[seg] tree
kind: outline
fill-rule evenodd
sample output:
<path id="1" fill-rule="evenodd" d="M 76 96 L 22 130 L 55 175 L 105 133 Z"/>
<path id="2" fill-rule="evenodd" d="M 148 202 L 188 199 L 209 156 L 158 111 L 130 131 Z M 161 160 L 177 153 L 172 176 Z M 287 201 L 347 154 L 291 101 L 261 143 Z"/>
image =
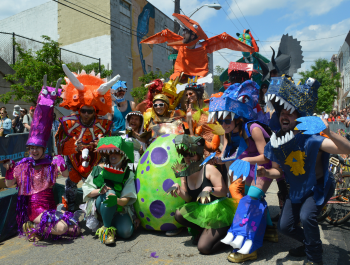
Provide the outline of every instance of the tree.
<path id="1" fill-rule="evenodd" d="M 145 88 L 145 85 L 151 82 L 156 79 L 162 79 L 160 78 L 168 79 L 173 73 L 173 69 L 171 69 L 163 74 L 161 71 L 155 73 L 152 71 L 138 78 L 138 80 L 142 83 L 141 86 L 137 87 L 134 87 L 130 92 L 135 101 L 140 102 L 144 99 L 145 99 L 146 93 L 147 95 L 148 88 Z"/>
<path id="2" fill-rule="evenodd" d="M 214 84 L 214 91 L 219 91 L 219 89 L 223 86 L 223 82 L 220 81 L 220 76 L 225 69 L 221 67 L 218 65 L 217 65 L 214 70 L 213 82 Z"/>
<path id="3" fill-rule="evenodd" d="M 316 107 L 316 112 L 319 113 L 323 112 L 330 113 L 333 107 L 333 103 L 337 96 L 337 88 L 341 87 L 340 78 L 340 74 L 341 73 L 337 72 L 337 68 L 334 62 L 330 62 L 325 59 L 317 59 L 311 67 L 311 71 L 300 72 L 299 74 L 302 76 L 301 82 L 304 83 L 310 76 L 320 82 L 321 86 L 318 90 L 318 101 Z"/>
<path id="4" fill-rule="evenodd" d="M 15 42 L 16 51 L 18 52 L 18 58 L 15 64 L 10 66 L 15 70 L 14 74 L 5 76 L 5 80 L 13 82 L 10 91 L 4 94 L 0 95 L 0 102 L 7 103 L 12 97 L 14 101 L 22 100 L 35 105 L 43 84 L 43 78 L 46 73 L 47 77 L 47 84 L 54 87 L 58 79 L 64 77 L 65 75 L 62 69 L 62 62 L 60 59 L 60 52 L 59 43 L 50 39 L 48 36 L 42 36 L 44 41 L 43 46 L 40 50 L 34 52 L 30 49 L 26 50 L 19 43 Z M 98 63 L 95 63 L 85 66 L 79 63 L 68 63 L 67 65 L 72 72 L 83 69 L 88 73 L 93 69 L 98 73 Z M 111 75 L 111 71 L 104 70 L 104 66 L 100 66 L 103 70 L 101 74 L 101 78 Z M 64 78 L 61 84 L 65 84 Z M 58 98 L 56 104 L 61 100 Z"/>

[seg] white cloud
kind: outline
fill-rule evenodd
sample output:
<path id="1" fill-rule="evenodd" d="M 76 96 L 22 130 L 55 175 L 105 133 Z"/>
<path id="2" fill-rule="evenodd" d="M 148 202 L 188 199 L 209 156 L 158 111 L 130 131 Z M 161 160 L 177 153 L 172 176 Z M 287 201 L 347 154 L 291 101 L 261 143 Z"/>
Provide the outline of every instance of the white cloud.
<path id="1" fill-rule="evenodd" d="M 332 9 L 336 7 L 340 4 L 346 0 L 330 0 L 332 1 L 326 0 L 292 0 L 293 3 L 294 1 L 294 8 L 304 11 L 310 15 L 315 16 L 325 14 L 329 12 Z"/>
<path id="2" fill-rule="evenodd" d="M 25 10 L 29 9 L 47 2 L 52 1 L 50 0 L 15 0 L 17 1 L 9 0 L 1 0 L 0 3 L 0 20 L 9 17 Z"/>

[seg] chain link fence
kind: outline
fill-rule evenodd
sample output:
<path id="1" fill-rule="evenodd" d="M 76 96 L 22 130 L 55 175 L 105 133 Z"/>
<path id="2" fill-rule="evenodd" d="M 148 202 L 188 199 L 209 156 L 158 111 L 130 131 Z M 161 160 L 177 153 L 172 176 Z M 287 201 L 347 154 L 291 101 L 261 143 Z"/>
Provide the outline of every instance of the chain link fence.
<path id="1" fill-rule="evenodd" d="M 14 44 L 14 41 L 20 44 L 22 48 L 26 51 L 30 50 L 34 53 L 42 48 L 44 43 L 40 41 L 28 38 L 14 33 L 0 32 L 0 56 L 6 63 L 10 65 L 15 63 L 18 58 L 18 53 Z M 98 64 L 99 66 L 99 72 L 101 72 L 101 62 L 100 58 L 96 58 L 62 48 L 60 48 L 60 60 L 64 63 L 68 64 L 69 63 L 74 63 L 83 65 Z"/>

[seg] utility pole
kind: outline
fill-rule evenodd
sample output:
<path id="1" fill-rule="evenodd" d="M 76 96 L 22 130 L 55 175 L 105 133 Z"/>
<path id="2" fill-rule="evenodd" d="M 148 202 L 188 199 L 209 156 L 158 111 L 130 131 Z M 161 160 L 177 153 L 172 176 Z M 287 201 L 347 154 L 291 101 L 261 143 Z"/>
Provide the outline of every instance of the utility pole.
<path id="1" fill-rule="evenodd" d="M 174 5 L 175 3 L 174 9 L 174 13 L 180 14 L 180 0 L 174 0 Z M 177 23 L 174 19 L 174 33 L 178 34 L 180 30 L 180 26 L 179 23 Z M 176 50 L 174 48 L 172 54 L 176 54 L 179 52 Z M 176 59 L 174 59 L 173 62 L 173 66 L 174 66 Z"/>

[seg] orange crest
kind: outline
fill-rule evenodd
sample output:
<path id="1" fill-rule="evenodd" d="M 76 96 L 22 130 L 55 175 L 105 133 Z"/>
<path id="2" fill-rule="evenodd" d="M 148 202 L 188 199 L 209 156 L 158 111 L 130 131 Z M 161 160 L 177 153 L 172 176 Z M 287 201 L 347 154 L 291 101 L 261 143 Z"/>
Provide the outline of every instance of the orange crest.
<path id="1" fill-rule="evenodd" d="M 103 84 L 107 82 L 107 79 L 101 79 L 99 74 L 95 75 L 94 70 L 88 75 L 84 70 L 79 74 L 73 73 L 74 75 L 84 87 L 82 91 L 75 88 L 71 81 L 66 77 L 65 78 L 67 85 L 62 85 L 63 91 L 61 97 L 64 101 L 58 106 L 74 111 L 79 111 L 80 108 L 84 106 L 92 106 L 96 109 L 98 116 L 103 116 L 107 114 L 112 112 L 112 100 L 111 95 L 109 90 L 103 95 L 96 90 Z"/>

